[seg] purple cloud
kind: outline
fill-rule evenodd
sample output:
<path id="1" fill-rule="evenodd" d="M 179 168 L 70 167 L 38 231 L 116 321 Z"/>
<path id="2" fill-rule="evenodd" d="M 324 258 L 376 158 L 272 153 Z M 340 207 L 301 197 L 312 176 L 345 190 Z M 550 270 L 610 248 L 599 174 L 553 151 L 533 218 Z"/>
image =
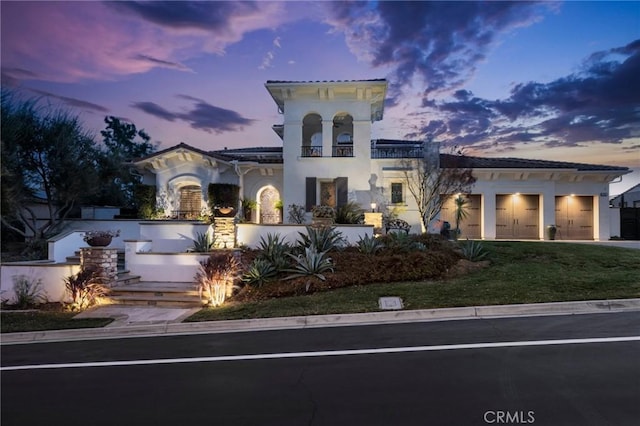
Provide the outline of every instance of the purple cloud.
<path id="1" fill-rule="evenodd" d="M 552 3 L 520 2 L 394 2 L 373 3 L 355 2 L 331 2 L 326 4 L 331 14 L 330 24 L 340 31 L 344 32 L 351 50 L 359 57 L 368 61 L 375 66 L 391 66 L 395 69 L 390 77 L 390 104 L 395 104 L 403 88 L 410 86 L 416 77 L 425 85 L 424 94 L 425 98 L 460 87 L 472 76 L 478 63 L 483 59 L 498 35 L 514 28 L 529 25 L 539 19 L 539 9 L 552 7 Z"/>
<path id="2" fill-rule="evenodd" d="M 446 143 L 462 145 L 478 144 L 485 140 L 492 140 L 501 144 L 541 142 L 548 147 L 575 147 L 584 142 L 595 141 L 618 144 L 640 134 L 640 81 L 637 77 L 640 73 L 640 39 L 625 46 L 594 53 L 585 62 L 578 72 L 547 83 L 531 82 L 515 85 L 507 99 L 499 100 L 489 100 L 476 97 L 468 91 L 460 90 L 454 93 L 452 101 L 430 102 L 424 106 L 437 114 L 440 118 L 428 122 L 421 129 L 423 135 L 439 135 Z"/>
<path id="3" fill-rule="evenodd" d="M 137 102 L 132 104 L 133 107 L 161 119 L 172 122 L 176 120 L 181 120 L 189 123 L 192 128 L 209 132 L 220 133 L 238 131 L 251 124 L 254 120 L 245 118 L 235 111 L 222 108 L 212 105 L 200 99 L 186 95 L 179 95 L 176 97 L 190 101 L 194 104 L 190 110 L 184 113 L 174 113 L 152 102 Z"/>

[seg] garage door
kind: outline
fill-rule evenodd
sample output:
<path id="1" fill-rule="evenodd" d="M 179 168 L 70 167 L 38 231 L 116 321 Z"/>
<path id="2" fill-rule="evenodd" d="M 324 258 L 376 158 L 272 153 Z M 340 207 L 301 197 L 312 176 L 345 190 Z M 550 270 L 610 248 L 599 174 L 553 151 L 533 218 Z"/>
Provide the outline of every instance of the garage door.
<path id="1" fill-rule="evenodd" d="M 496 238 L 501 239 L 539 239 L 539 195 L 507 194 L 496 195 Z"/>
<path id="2" fill-rule="evenodd" d="M 582 240 L 587 239 L 589 240 L 594 238 L 593 223 L 593 197 L 585 196 L 558 196 L 555 200 L 555 220 L 558 231 L 556 235 L 556 239 L 571 239 Z"/>
<path id="3" fill-rule="evenodd" d="M 467 215 L 460 223 L 461 235 L 458 237 L 464 239 L 466 238 L 477 239 L 481 238 L 481 195 L 463 195 L 467 201 L 465 208 Z M 454 200 L 456 196 L 448 196 L 443 205 L 440 216 L 441 220 L 448 221 L 453 229 L 455 228 L 455 217 L 456 209 Z"/>

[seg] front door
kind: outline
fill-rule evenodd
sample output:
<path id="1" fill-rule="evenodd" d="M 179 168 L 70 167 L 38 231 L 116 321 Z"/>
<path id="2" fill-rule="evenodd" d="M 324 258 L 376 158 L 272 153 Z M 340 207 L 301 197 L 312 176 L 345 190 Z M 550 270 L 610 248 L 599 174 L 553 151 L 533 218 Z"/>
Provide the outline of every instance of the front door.
<path id="1" fill-rule="evenodd" d="M 277 202 L 280 198 L 279 192 L 274 187 L 266 187 L 260 194 L 259 204 L 260 212 L 260 223 L 265 224 L 278 224 L 281 220 L 279 210 L 275 208 Z"/>

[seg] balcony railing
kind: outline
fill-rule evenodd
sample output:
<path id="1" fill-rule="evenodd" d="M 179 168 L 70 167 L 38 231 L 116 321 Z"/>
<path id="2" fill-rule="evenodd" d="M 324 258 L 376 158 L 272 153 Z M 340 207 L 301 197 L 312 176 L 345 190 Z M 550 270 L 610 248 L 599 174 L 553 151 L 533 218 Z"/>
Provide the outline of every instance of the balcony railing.
<path id="1" fill-rule="evenodd" d="M 353 157 L 353 146 L 333 146 L 332 151 L 332 156 L 335 157 Z"/>
<path id="2" fill-rule="evenodd" d="M 301 149 L 301 157 L 322 157 L 322 146 L 302 146 Z"/>
<path id="3" fill-rule="evenodd" d="M 374 148 L 371 148 L 371 158 L 376 159 L 389 159 L 412 158 L 420 158 L 424 155 L 423 152 L 422 147 L 378 147 Z"/>
<path id="4" fill-rule="evenodd" d="M 171 213 L 171 218 L 174 219 L 190 220 L 194 220 L 199 218 L 201 214 L 201 210 L 172 210 Z"/>

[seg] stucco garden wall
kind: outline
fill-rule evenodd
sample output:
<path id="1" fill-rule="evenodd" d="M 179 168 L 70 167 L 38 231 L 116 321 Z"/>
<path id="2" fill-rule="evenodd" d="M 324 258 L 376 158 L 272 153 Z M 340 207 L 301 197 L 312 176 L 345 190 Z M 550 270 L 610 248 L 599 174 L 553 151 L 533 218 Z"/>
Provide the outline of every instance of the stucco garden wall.
<path id="1" fill-rule="evenodd" d="M 15 294 L 13 288 L 15 277 L 23 276 L 34 283 L 40 280 L 41 284 L 41 294 L 50 302 L 61 302 L 69 300 L 65 290 L 64 279 L 67 277 L 76 274 L 80 269 L 80 265 L 60 264 L 56 264 L 46 261 L 35 261 L 33 262 L 23 262 L 5 263 L 0 266 L 0 299 L 11 302 L 15 301 Z"/>

